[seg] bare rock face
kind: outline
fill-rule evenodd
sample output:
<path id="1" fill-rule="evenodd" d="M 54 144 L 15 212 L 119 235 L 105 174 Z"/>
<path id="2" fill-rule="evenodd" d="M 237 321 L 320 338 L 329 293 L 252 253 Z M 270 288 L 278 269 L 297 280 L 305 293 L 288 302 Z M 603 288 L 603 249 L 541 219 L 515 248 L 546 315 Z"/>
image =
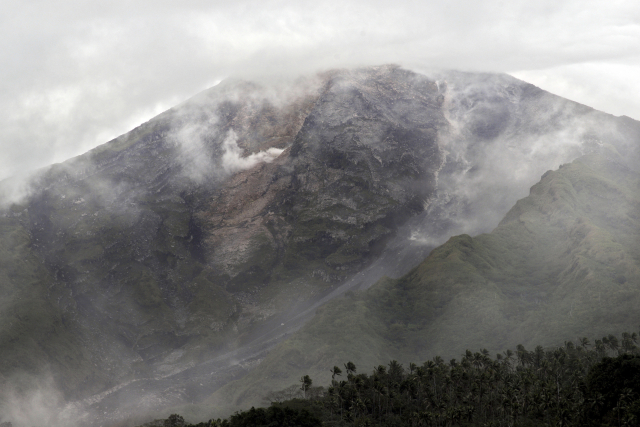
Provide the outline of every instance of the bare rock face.
<path id="1" fill-rule="evenodd" d="M 395 68 L 383 67 L 375 70 L 337 73 L 327 77 L 314 104 L 293 138 L 284 145 L 285 151 L 275 160 L 238 173 L 224 183 L 198 217 L 207 235 L 205 239 L 209 262 L 228 283 L 229 289 L 245 290 L 311 273 L 309 279 L 318 283 L 316 293 L 339 282 L 363 266 L 380 251 L 384 243 L 405 220 L 424 209 L 424 204 L 434 193 L 435 173 L 443 162 L 437 143 L 438 132 L 447 128 L 441 108 L 442 98 L 436 85 L 425 78 Z M 242 120 L 252 121 L 246 114 Z M 286 135 L 279 140 L 287 141 Z"/>
<path id="2" fill-rule="evenodd" d="M 188 366 L 236 345 L 262 321 L 300 302 L 325 294 L 380 254 L 386 242 L 407 219 L 424 210 L 425 202 L 434 194 L 435 174 L 442 162 L 437 135 L 448 127 L 442 111 L 442 96 L 436 84 L 425 77 L 391 66 L 363 70 L 331 72 L 276 89 L 235 81 L 224 82 L 109 143 L 79 157 L 40 173 L 34 180 L 32 198 L 10 208 L 4 215 L 6 227 L 27 237 L 30 256 L 41 266 L 36 294 L 50 295 L 46 308 L 61 319 L 63 335 L 50 337 L 56 344 L 24 340 L 25 362 L 36 367 L 43 348 L 66 393 L 79 396 L 134 377 L 158 375 Z M 8 292 L 24 285 L 19 273 L 2 284 Z M 9 331 L 22 323 L 8 314 Z M 3 376 L 22 366 L 20 362 L 4 370 Z"/>
<path id="3" fill-rule="evenodd" d="M 198 369 L 221 355 L 239 350 L 266 330 L 274 330 L 292 310 L 328 295 L 358 275 L 365 288 L 389 271 L 369 268 L 376 263 L 400 275 L 453 234 L 488 232 L 543 173 L 588 152 L 615 150 L 631 163 L 637 163 L 638 122 L 611 117 L 547 93 L 507 76 L 448 72 L 432 78 L 389 65 L 355 70 L 336 70 L 285 84 L 259 84 L 228 80 L 86 154 L 40 172 L 33 180 L 31 196 L 0 211 L 0 303 L 9 309 L 0 310 L 0 377 L 9 381 L 18 372 L 53 373 L 54 382 L 70 399 L 118 389 L 119 385 L 144 378 L 159 380 L 189 369 Z M 170 402 L 195 400 L 176 391 Z M 38 326 L 48 322 L 56 326 L 45 334 Z"/>
<path id="4" fill-rule="evenodd" d="M 207 231 L 205 241 L 208 257 L 208 263 L 230 280 L 236 278 L 239 274 L 261 276 L 253 283 L 262 284 L 269 278 L 264 275 L 274 264 L 278 247 L 290 229 L 283 217 L 273 212 L 282 193 L 291 186 L 291 176 L 276 178 L 277 167 L 288 160 L 288 153 L 284 153 L 272 164 L 261 164 L 249 170 L 241 172 L 232 177 L 212 199 L 206 210 L 198 213 L 198 217 Z"/>

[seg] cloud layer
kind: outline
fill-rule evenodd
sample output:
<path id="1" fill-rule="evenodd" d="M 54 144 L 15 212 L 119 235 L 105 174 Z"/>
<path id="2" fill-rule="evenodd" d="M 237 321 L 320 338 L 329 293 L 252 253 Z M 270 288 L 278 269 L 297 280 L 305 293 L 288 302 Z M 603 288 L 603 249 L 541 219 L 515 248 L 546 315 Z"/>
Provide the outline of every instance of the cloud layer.
<path id="1" fill-rule="evenodd" d="M 640 102 L 634 94 L 640 93 L 640 4 L 626 1 L 526 1 L 507 2 L 495 0 L 476 2 L 465 0 L 422 2 L 407 1 L 249 1 L 231 2 L 195 0 L 182 2 L 139 0 L 133 2 L 121 0 L 101 4 L 72 1 L 27 3 L 7 0 L 0 20 L 2 64 L 0 78 L 0 179 L 77 155 L 126 131 L 225 77 L 268 78 L 297 75 L 323 69 L 395 62 L 418 71 L 439 68 L 508 72 L 551 91 L 608 112 L 640 119 Z"/>

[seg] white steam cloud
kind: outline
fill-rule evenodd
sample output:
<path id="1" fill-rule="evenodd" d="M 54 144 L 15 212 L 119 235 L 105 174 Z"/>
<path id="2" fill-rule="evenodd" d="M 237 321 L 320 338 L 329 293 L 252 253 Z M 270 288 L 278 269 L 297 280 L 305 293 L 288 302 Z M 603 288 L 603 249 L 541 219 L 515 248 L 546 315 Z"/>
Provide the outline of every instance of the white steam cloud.
<path id="1" fill-rule="evenodd" d="M 40 2 L 35 12 L 30 2 L 3 0 L 4 10 L 11 10 L 2 24 L 0 83 L 0 179 L 75 156 L 130 129 L 226 76 L 295 75 L 333 68 L 395 63 L 408 67 L 431 66 L 446 68 L 512 72 L 541 86 L 611 113 L 640 118 L 640 99 L 631 95 L 640 92 L 638 46 L 640 9 L 635 1 L 512 1 L 490 0 L 479 2 L 464 0 L 419 2 L 413 1 L 260 1 L 216 2 L 197 0 L 187 2 L 113 1 L 90 7 L 83 1 Z"/>
<path id="2" fill-rule="evenodd" d="M 408 239 L 414 243 L 434 246 L 444 243 L 450 236 L 464 233 L 472 235 L 492 231 L 517 200 L 527 196 L 530 187 L 540 180 L 542 174 L 589 152 L 600 149 L 608 143 L 601 135 L 616 133 L 599 113 L 550 94 L 542 95 L 540 102 L 523 101 L 523 83 L 506 76 L 446 74 L 435 77 L 446 80 L 445 114 L 449 124 L 449 133 L 441 135 L 440 146 L 445 159 L 442 172 L 438 174 L 438 192 L 425 205 L 424 223 L 415 225 Z"/>
<path id="3" fill-rule="evenodd" d="M 278 157 L 285 150 L 273 147 L 244 157 L 244 151 L 238 144 L 238 138 L 233 129 L 229 130 L 221 145 L 222 153 L 219 159 L 215 158 L 212 142 L 215 138 L 218 132 L 215 127 L 216 119 L 211 119 L 207 124 L 190 124 L 185 126 L 173 135 L 173 140 L 179 151 L 178 159 L 183 169 L 183 175 L 195 183 L 201 183 L 210 177 L 224 178 L 234 173 L 251 168 L 260 163 L 270 163 Z"/>
<path id="4" fill-rule="evenodd" d="M 225 172 L 229 174 L 243 170 L 249 169 L 258 164 L 263 162 L 270 163 L 280 155 L 285 150 L 272 147 L 267 150 L 252 154 L 246 157 L 242 157 L 244 151 L 237 145 L 237 136 L 233 130 L 230 130 L 223 144 L 224 153 L 222 157 L 222 166 Z"/>
<path id="5" fill-rule="evenodd" d="M 214 135 L 217 120 L 214 116 L 205 123 L 189 123 L 172 135 L 172 139 L 179 151 L 178 160 L 182 166 L 182 171 L 185 176 L 192 181 L 199 183 L 203 182 L 211 174 L 214 169 L 213 155 L 210 144 L 206 142 L 216 136 Z"/>
<path id="6" fill-rule="evenodd" d="M 21 203 L 33 193 L 32 178 L 32 174 L 19 174 L 0 182 L 0 209 L 4 209 L 8 208 L 12 205 Z"/>
<path id="7" fill-rule="evenodd" d="M 9 422 L 15 427 L 30 427 L 34 426 L 53 427 L 68 427 L 81 426 L 88 418 L 88 414 L 75 405 L 66 403 L 61 393 L 54 387 L 52 377 L 27 380 L 31 384 L 36 386 L 26 391 L 4 385 L 0 398 L 0 423 Z M 38 384 L 32 384 L 34 380 Z"/>

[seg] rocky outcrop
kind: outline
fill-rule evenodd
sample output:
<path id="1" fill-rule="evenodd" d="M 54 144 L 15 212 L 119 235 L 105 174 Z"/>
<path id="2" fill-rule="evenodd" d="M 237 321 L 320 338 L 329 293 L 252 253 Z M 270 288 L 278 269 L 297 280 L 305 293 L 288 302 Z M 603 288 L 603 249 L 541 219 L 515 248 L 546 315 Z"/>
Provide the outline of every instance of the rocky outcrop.
<path id="1" fill-rule="evenodd" d="M 261 85 L 230 80 L 200 94 L 118 138 L 76 158 L 42 171 L 34 179 L 30 197 L 2 211 L 0 230 L 2 241 L 0 287 L 4 309 L 0 312 L 0 359 L 13 361 L 0 365 L 0 373 L 4 378 L 45 365 L 68 397 L 81 397 L 141 378 L 156 378 L 199 367 L 221 355 L 241 349 L 245 343 L 281 324 L 292 310 L 329 294 L 344 282 L 367 288 L 391 267 L 399 275 L 452 234 L 490 231 L 543 172 L 588 152 L 616 151 L 632 166 L 637 164 L 639 125 L 631 119 L 615 118 L 554 96 L 508 76 L 448 72 L 430 78 L 392 65 L 354 70 L 337 70 L 286 84 Z M 46 321 L 56 325 L 53 333 L 28 335 Z"/>
<path id="2" fill-rule="evenodd" d="M 152 375 L 190 365 L 224 348 L 230 348 L 256 325 L 284 308 L 326 292 L 376 257 L 401 223 L 422 210 L 434 190 L 434 176 L 442 161 L 438 145 L 438 133 L 447 127 L 442 111 L 442 94 L 431 80 L 393 66 L 364 70 L 335 72 L 297 83 L 282 94 L 245 82 L 228 81 L 85 155 L 40 173 L 32 198 L 8 211 L 13 226 L 27 231 L 29 249 L 45 268 L 37 283 L 50 295 L 59 295 L 51 309 L 74 334 L 73 342 L 52 352 L 52 369 L 62 378 L 73 378 L 70 369 L 83 373 L 81 383 L 70 381 L 65 390 L 80 395 L 131 378 Z M 23 286 L 18 279 L 3 283 L 7 291 Z M 79 362 L 67 363 L 66 354 L 75 360 L 77 350 L 83 354 Z M 34 351 L 41 347 L 44 343 L 31 343 Z"/>
<path id="3" fill-rule="evenodd" d="M 321 94 L 292 141 L 275 161 L 239 173 L 224 183 L 198 217 L 207 232 L 206 240 L 210 255 L 209 262 L 228 278 L 230 288 L 240 290 L 310 274 L 320 288 L 331 287 L 359 269 L 380 252 L 385 242 L 406 219 L 424 210 L 425 203 L 434 194 L 435 174 L 442 162 L 438 144 L 438 133 L 447 128 L 441 107 L 443 97 L 435 84 L 427 79 L 396 68 L 383 67 L 375 70 L 337 73 L 328 78 Z"/>

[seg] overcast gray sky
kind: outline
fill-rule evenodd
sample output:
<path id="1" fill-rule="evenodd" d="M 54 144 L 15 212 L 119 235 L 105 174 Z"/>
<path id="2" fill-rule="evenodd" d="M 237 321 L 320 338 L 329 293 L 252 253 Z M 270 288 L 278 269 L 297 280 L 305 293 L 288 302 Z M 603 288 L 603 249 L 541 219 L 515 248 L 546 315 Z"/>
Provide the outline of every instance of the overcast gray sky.
<path id="1" fill-rule="evenodd" d="M 74 0 L 1 0 L 0 31 L 0 179 L 30 169 L 68 159 L 125 132 L 227 76 L 292 75 L 336 67 L 396 63 L 412 69 L 446 68 L 506 72 L 557 94 L 612 114 L 640 119 L 640 3 L 636 1 L 542 0 L 514 1 L 482 0 L 393 1 L 303 0 L 219 1 L 111 0 L 105 3 Z"/>

